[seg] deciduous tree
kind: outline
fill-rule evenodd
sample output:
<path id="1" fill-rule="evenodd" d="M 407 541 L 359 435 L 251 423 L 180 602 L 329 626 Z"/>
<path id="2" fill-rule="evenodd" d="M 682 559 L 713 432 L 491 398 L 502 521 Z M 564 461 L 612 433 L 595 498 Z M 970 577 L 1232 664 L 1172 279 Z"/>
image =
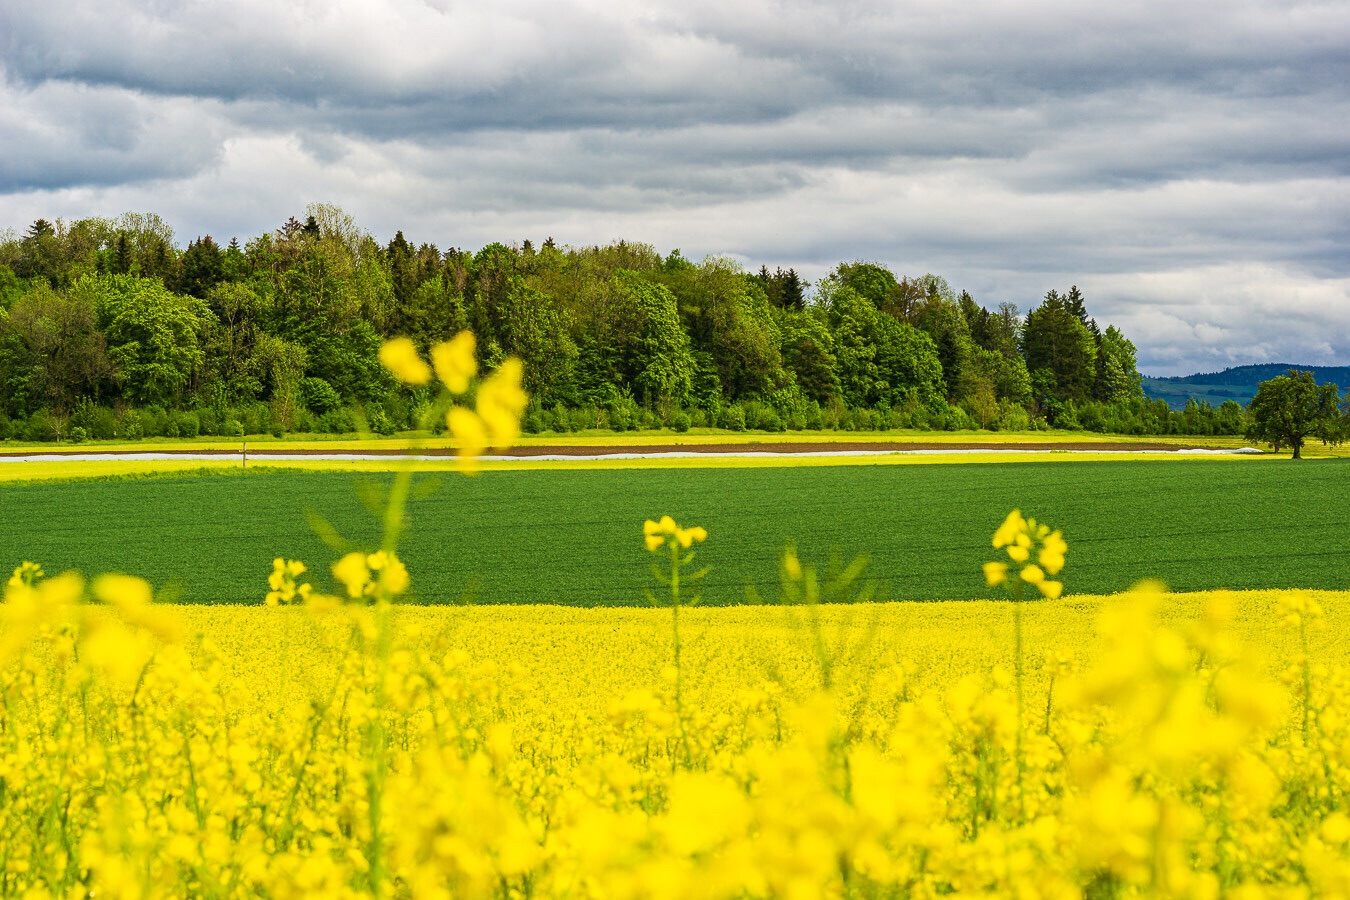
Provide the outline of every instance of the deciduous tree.
<path id="1" fill-rule="evenodd" d="M 1277 450 L 1283 446 L 1291 447 L 1293 459 L 1300 459 L 1303 446 L 1309 437 L 1319 438 L 1324 444 L 1337 445 L 1344 439 L 1345 426 L 1341 416 L 1339 390 L 1335 384 L 1318 385 L 1312 372 L 1291 369 L 1288 373 L 1260 383 L 1249 409 L 1253 421 L 1245 433 L 1248 439 L 1272 444 Z"/>

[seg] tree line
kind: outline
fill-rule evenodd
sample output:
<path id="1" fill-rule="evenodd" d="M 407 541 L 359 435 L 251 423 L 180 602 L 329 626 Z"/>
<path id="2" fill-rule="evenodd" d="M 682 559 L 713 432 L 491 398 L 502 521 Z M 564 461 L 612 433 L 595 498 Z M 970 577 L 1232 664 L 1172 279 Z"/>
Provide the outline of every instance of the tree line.
<path id="1" fill-rule="evenodd" d="M 353 430 L 363 423 L 382 433 L 413 426 L 429 398 L 394 382 L 379 364 L 376 351 L 387 336 L 408 335 L 422 350 L 466 328 L 474 331 L 485 369 L 514 354 L 524 360 L 532 403 L 524 424 L 528 430 L 708 426 L 773 430 L 819 428 L 1025 429 L 1050 426 L 1137 434 L 1174 432 L 1241 433 L 1247 424 L 1238 404 L 1173 411 L 1144 399 L 1134 346 L 1115 326 L 1098 327 L 1077 287 L 1051 291 L 1024 315 L 1010 303 L 989 309 L 936 275 L 900 276 L 873 262 L 844 262 L 813 285 L 790 269 L 748 271 L 726 256 L 694 261 L 629 241 L 590 247 L 493 243 L 476 251 L 409 242 L 401 231 L 382 246 L 337 207 L 313 203 L 304 216 L 244 242 L 197 237 L 180 249 L 168 224 L 155 214 L 36 223 L 0 242 L 0 436 L 38 439 Z"/>

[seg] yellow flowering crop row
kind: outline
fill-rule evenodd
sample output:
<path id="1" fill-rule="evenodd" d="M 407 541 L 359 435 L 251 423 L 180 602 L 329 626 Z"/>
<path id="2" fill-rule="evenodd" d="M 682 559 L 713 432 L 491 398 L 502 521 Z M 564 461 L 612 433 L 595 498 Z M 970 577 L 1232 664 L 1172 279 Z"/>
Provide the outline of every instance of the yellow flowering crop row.
<path id="1" fill-rule="evenodd" d="M 1023 896 L 1311 896 L 1350 888 L 1350 823 L 1343 811 L 1350 761 L 1347 595 L 1326 593 L 1163 596 L 1145 588 L 1132 598 L 682 610 L 683 660 L 674 670 L 667 609 L 339 607 L 320 617 L 298 608 L 158 608 L 137 579 L 98 578 L 88 592 L 75 576 L 48 578 L 32 566 L 17 572 L 6 592 L 0 685 L 0 893 L 36 896 L 929 896 L 989 893 Z M 1025 617 L 1027 711 L 1018 723 L 1011 643 L 1014 607 Z M 272 589 L 284 592 L 301 574 L 283 561 Z M 349 585 L 380 573 L 364 559 Z M 822 652 L 834 677 L 823 687 Z"/>

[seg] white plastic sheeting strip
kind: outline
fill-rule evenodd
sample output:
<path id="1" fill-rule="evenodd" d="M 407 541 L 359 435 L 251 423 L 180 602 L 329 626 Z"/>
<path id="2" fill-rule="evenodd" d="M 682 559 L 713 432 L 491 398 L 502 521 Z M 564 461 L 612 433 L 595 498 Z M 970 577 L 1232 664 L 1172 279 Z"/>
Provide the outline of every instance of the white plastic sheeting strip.
<path id="1" fill-rule="evenodd" d="M 1259 449 L 1247 447 L 1234 449 L 1216 448 L 1183 448 L 1175 450 L 1073 449 L 1021 449 L 1011 447 L 896 450 L 760 451 L 756 450 L 703 452 L 694 451 L 622 452 L 580 455 L 566 454 L 529 455 L 485 455 L 478 458 L 483 461 L 587 461 L 655 459 L 733 458 L 867 457 L 894 455 L 927 455 L 1072 454 L 1114 454 L 1241 455 L 1262 453 Z M 87 452 L 77 453 L 54 452 L 17 456 L 0 456 L 0 463 L 132 461 L 224 461 L 244 458 L 238 453 Z M 420 462 L 453 461 L 454 456 L 344 453 L 339 452 L 311 454 L 255 451 L 250 456 L 253 463 L 318 461 L 389 462 L 411 459 Z"/>

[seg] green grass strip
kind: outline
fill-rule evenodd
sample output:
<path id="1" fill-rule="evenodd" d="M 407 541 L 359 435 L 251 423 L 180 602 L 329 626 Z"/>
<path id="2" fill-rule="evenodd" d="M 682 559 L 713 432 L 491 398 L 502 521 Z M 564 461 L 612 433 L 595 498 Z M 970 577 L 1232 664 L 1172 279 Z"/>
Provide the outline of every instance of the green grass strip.
<path id="1" fill-rule="evenodd" d="M 414 499 L 404 554 L 420 602 L 554 603 L 579 606 L 643 604 L 649 557 L 642 549 L 641 522 L 665 513 L 710 530 L 698 560 L 713 568 L 704 585 L 707 603 L 742 603 L 748 583 L 768 599 L 776 593 L 778 557 L 787 541 L 795 542 L 804 560 L 824 562 L 830 553 L 870 553 L 881 599 L 964 599 L 983 594 L 979 565 L 994 556 L 989 535 L 1013 506 L 1063 529 L 1071 547 L 1064 579 L 1070 592 L 1100 594 L 1121 591 L 1143 577 L 1160 578 L 1176 590 L 1306 588 L 1350 590 L 1350 519 L 1344 503 L 1350 460 L 1210 466 L 1201 460 L 985 464 L 977 466 L 884 466 L 500 471 L 469 479 L 452 475 L 421 475 L 419 484 L 439 489 Z M 390 476 L 262 471 L 239 477 L 184 477 L 0 486 L 0 564 L 39 560 L 48 570 L 129 571 L 161 584 L 175 581 L 185 602 L 260 603 L 273 556 L 304 559 L 328 587 L 327 566 L 336 557 L 306 525 L 306 510 L 316 511 L 357 544 L 374 545 L 379 529 L 371 512 Z"/>

